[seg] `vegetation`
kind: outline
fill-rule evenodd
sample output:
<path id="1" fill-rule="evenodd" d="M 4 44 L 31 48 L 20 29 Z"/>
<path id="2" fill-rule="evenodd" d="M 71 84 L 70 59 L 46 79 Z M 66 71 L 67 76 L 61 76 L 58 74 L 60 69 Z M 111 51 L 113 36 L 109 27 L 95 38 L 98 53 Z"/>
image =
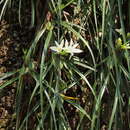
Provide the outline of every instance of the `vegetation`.
<path id="1" fill-rule="evenodd" d="M 14 24 L 18 27 L 17 31 L 22 30 L 25 32 L 31 32 L 31 36 L 26 34 L 25 39 L 32 39 L 26 41 L 26 45 L 24 45 L 20 48 L 22 64 L 16 69 L 14 69 L 9 72 L 1 74 L 0 79 L 3 82 L 0 86 L 0 92 L 12 84 L 15 83 L 16 94 L 15 112 L 14 110 L 13 118 L 9 123 L 15 124 L 16 130 L 28 130 L 32 129 L 37 130 L 99 130 L 125 130 L 130 129 L 129 119 L 130 121 L 130 80 L 130 60 L 129 49 L 130 35 L 129 31 L 130 25 L 130 16 L 129 12 L 130 6 L 130 1 L 126 0 L 47 0 L 32 0 L 28 1 L 24 0 L 0 0 L 0 20 L 6 20 L 14 31 Z M 6 129 L 9 129 L 7 125 Z"/>

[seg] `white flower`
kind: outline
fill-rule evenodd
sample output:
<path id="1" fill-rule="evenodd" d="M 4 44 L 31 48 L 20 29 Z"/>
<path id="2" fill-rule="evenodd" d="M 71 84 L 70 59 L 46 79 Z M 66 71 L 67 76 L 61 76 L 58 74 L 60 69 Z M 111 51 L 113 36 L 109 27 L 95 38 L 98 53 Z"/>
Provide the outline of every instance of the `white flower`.
<path id="1" fill-rule="evenodd" d="M 69 45 L 67 44 L 66 44 L 68 41 L 66 39 L 64 50 L 64 51 L 71 54 L 72 55 L 75 53 L 79 53 L 84 52 L 80 49 L 76 48 L 79 44 L 78 43 L 74 43 L 72 40 L 72 38 Z"/>
<path id="2" fill-rule="evenodd" d="M 50 49 L 58 54 L 64 55 L 69 54 L 74 55 L 74 53 L 79 53 L 84 52 L 82 50 L 77 48 L 77 47 L 79 44 L 78 43 L 74 43 L 72 40 L 71 38 L 70 44 L 67 40 L 64 41 L 63 39 L 59 45 L 58 42 L 55 41 L 56 46 L 51 46 Z"/>
<path id="3" fill-rule="evenodd" d="M 50 49 L 55 52 L 59 54 L 59 53 L 63 51 L 64 41 L 65 40 L 62 40 L 60 46 L 56 40 L 55 42 L 56 46 L 51 46 Z"/>

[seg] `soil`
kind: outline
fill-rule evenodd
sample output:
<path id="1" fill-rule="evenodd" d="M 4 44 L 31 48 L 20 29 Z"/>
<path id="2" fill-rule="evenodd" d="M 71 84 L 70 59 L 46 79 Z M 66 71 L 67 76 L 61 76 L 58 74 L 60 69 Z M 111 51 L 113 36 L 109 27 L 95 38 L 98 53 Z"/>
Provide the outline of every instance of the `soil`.
<path id="1" fill-rule="evenodd" d="M 18 25 L 10 25 L 4 20 L 3 19 L 0 23 L 0 78 L 1 78 L 4 73 L 13 71 L 21 67 L 23 60 L 23 49 L 26 45 L 27 47 L 27 41 L 30 41 L 30 39 L 26 39 L 30 37 L 30 34 L 27 29 L 24 29 L 26 31 L 23 31 L 23 28 L 22 28 Z M 17 85 L 18 84 L 14 83 L 13 84 L 1 90 L 0 91 L 0 130 L 11 130 L 15 129 L 15 116 L 16 118 L 14 111 L 15 113 L 15 93 Z M 2 80 L 0 79 L 0 85 L 2 85 L 7 80 Z M 28 36 L 27 34 L 28 32 Z"/>

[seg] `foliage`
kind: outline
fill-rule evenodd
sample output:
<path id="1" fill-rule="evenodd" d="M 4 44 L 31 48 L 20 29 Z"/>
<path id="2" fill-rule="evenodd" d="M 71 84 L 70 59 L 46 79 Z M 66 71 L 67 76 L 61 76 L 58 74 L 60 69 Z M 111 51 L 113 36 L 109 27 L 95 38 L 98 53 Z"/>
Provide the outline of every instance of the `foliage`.
<path id="1" fill-rule="evenodd" d="M 71 129 L 84 130 L 84 129 L 97 130 L 103 129 L 105 126 L 108 130 L 117 129 L 130 129 L 129 122 L 129 104 L 130 96 L 129 88 L 130 72 L 129 47 L 129 31 L 130 16 L 126 12 L 130 5 L 130 2 L 125 0 L 67 0 L 56 0 L 44 1 L 44 3 L 40 0 L 36 1 L 34 0 L 30 0 L 29 3 L 21 0 L 17 1 L 2 0 L 1 3 L 1 12 L 0 19 L 4 18 L 8 19 L 9 15 L 8 11 L 13 10 L 13 8 L 17 8 L 16 20 L 19 21 L 20 26 L 24 26 L 24 20 L 26 19 L 31 22 L 28 26 L 28 28 L 35 28 L 35 33 L 32 37 L 32 41 L 27 49 L 27 51 L 24 55 L 22 67 L 16 71 L 5 74 L 0 77 L 1 80 L 7 79 L 13 75 L 15 76 L 0 86 L 0 90 L 11 84 L 17 80 L 16 105 L 16 130 L 30 129 L 31 125 L 33 129 L 67 130 Z M 75 53 L 71 56 L 71 52 L 66 54 L 57 53 L 53 52 L 55 45 L 55 40 L 60 47 L 60 44 L 63 39 L 67 39 L 68 43 L 72 41 L 79 43 L 77 50 L 82 50 L 82 53 Z M 23 17 L 24 11 L 27 7 L 28 4 L 28 11 L 31 16 L 29 17 Z M 125 5 L 129 6 L 124 10 L 123 9 Z M 41 2 L 43 5 L 40 9 Z M 35 122 L 32 125 L 31 122 Z"/>

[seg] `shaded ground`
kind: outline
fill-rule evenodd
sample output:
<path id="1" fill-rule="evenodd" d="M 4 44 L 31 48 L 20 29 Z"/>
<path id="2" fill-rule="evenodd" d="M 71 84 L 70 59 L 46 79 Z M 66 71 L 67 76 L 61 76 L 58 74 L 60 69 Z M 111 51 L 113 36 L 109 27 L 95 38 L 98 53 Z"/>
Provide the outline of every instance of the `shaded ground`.
<path id="1" fill-rule="evenodd" d="M 9 70 L 13 70 L 17 65 L 18 67 L 18 63 L 16 59 L 18 51 L 17 49 L 16 42 L 10 37 L 9 32 L 9 26 L 6 21 L 1 21 L 0 26 L 0 76 L 5 73 Z M 9 129 L 10 123 L 13 119 L 14 104 L 15 92 L 15 85 L 11 85 L 13 86 L 7 86 L 9 87 L 1 91 L 0 92 L 0 128 L 1 130 L 8 129 Z M 4 82 L 6 81 L 1 81 L 1 85 Z M 14 63 L 15 61 L 15 65 Z"/>
<path id="2" fill-rule="evenodd" d="M 0 76 L 1 78 L 3 74 L 7 72 L 15 70 L 21 66 L 22 65 L 23 47 L 26 46 L 27 41 L 29 41 L 30 40 L 26 38 L 29 38 L 30 33 L 28 33 L 26 29 L 25 30 L 24 28 L 25 32 L 19 26 L 15 25 L 10 25 L 5 21 L 4 20 L 0 22 Z M 16 87 L 17 87 L 16 83 L 11 84 L 13 85 L 7 87 L 2 90 L 0 90 L 0 130 L 8 130 L 15 129 L 15 112 L 14 114 L 15 108 L 15 95 Z M 6 81 L 0 80 L 0 84 L 2 84 Z M 26 35 L 26 31 L 28 34 L 29 35 Z"/>

